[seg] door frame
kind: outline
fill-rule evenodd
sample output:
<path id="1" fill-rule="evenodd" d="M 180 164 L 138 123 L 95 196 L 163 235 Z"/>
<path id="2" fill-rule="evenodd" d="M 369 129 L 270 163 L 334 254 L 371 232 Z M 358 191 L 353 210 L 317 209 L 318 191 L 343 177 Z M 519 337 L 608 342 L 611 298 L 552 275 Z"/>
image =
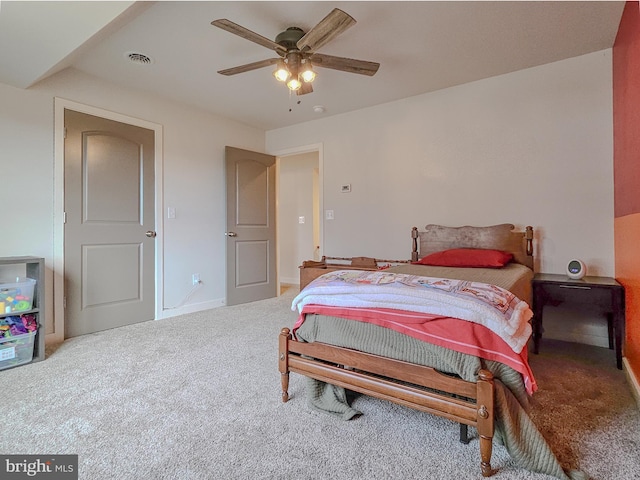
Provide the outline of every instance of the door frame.
<path id="1" fill-rule="evenodd" d="M 155 206 L 154 206 L 156 231 L 155 268 L 154 288 L 155 292 L 154 319 L 162 318 L 163 280 L 163 220 L 162 209 L 163 201 L 162 178 L 162 161 L 163 157 L 162 146 L 163 129 L 162 125 L 58 97 L 54 97 L 54 182 L 53 257 L 54 261 L 53 272 L 53 332 L 46 334 L 46 342 L 59 343 L 64 340 L 65 325 L 64 286 L 64 141 L 64 110 L 67 109 L 148 129 L 154 131 Z"/>
<path id="2" fill-rule="evenodd" d="M 272 152 L 268 152 L 268 154 L 276 156 L 276 190 L 277 194 L 276 201 L 276 217 L 279 218 L 280 166 L 280 158 L 313 152 L 318 154 L 318 168 L 319 172 L 318 177 L 318 198 L 320 214 L 319 228 L 320 246 L 320 258 L 324 253 L 324 229 L 323 184 L 323 143 L 316 143 L 303 146 L 293 147 Z M 278 296 L 279 296 L 281 291 L 280 278 L 280 231 L 279 222 L 277 222 L 276 231 L 276 241 L 277 281 L 276 279 Z"/>

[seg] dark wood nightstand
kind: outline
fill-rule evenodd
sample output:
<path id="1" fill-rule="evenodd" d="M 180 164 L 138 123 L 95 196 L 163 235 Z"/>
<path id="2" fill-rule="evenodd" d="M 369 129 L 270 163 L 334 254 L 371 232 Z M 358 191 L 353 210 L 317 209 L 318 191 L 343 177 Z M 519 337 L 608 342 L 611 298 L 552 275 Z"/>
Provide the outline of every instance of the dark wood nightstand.
<path id="1" fill-rule="evenodd" d="M 622 342 L 624 337 L 625 321 L 624 287 L 612 277 L 586 276 L 578 280 L 574 280 L 565 275 L 557 274 L 540 274 L 535 275 L 532 281 L 533 299 L 533 311 L 534 315 L 532 323 L 534 344 L 534 353 L 538 354 L 540 341 L 542 335 L 543 311 L 545 304 L 557 303 L 561 301 L 587 303 L 592 303 L 600 307 L 607 316 L 608 322 L 609 348 L 615 348 L 617 368 L 622 370 Z"/>

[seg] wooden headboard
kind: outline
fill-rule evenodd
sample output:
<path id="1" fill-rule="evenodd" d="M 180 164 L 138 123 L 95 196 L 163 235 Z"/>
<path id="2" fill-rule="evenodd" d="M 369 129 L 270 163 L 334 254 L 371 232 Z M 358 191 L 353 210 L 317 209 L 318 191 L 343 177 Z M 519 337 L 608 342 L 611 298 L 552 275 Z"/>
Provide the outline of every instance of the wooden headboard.
<path id="1" fill-rule="evenodd" d="M 456 248 L 472 248 L 493 249 L 511 252 L 514 256 L 514 261 L 529 267 L 533 270 L 534 266 L 533 251 L 533 230 L 532 226 L 527 226 L 524 232 L 514 231 L 515 227 L 511 224 L 505 224 L 483 227 L 464 226 L 460 227 L 449 227 L 431 224 L 426 226 L 424 231 L 419 231 L 417 227 L 413 227 L 411 234 L 413 242 L 411 257 L 413 262 L 431 253 Z"/>

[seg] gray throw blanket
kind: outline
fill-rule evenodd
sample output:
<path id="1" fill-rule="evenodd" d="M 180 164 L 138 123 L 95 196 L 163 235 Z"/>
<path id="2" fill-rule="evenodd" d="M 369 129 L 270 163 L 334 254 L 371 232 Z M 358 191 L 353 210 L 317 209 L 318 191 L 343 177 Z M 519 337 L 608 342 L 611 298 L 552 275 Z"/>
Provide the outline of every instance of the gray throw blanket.
<path id="1" fill-rule="evenodd" d="M 504 444 L 508 452 L 518 465 L 528 470 L 546 474 L 562 479 L 584 480 L 588 477 L 581 472 L 575 471 L 565 472 L 547 443 L 527 413 L 528 399 L 520 374 L 508 366 L 426 343 L 391 330 L 371 324 L 314 314 L 308 316 L 296 333 L 298 340 L 309 342 L 316 341 L 338 346 L 364 351 L 386 357 L 432 367 L 441 372 L 455 374 L 468 381 L 477 381 L 477 372 L 481 369 L 487 369 L 493 373 L 495 380 L 495 441 Z M 307 379 L 308 402 L 311 407 L 338 416 L 343 419 L 348 420 L 361 413 L 349 406 L 344 389 L 311 379 Z"/>

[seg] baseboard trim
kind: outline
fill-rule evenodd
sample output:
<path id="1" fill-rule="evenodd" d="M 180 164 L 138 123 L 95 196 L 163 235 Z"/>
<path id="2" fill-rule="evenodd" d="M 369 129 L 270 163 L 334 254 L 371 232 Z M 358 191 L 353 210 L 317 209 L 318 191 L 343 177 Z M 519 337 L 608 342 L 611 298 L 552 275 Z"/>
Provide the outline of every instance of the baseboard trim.
<path id="1" fill-rule="evenodd" d="M 623 357 L 623 367 L 627 381 L 631 388 L 632 393 L 635 399 L 639 410 L 640 408 L 640 384 L 636 378 L 626 358 L 627 357 Z"/>
<path id="2" fill-rule="evenodd" d="M 188 304 L 180 307 L 174 308 L 170 308 L 164 309 L 160 318 L 157 319 L 162 319 L 174 317 L 178 316 L 221 307 L 225 305 L 225 299 L 218 299 L 215 300 L 193 304 Z"/>

